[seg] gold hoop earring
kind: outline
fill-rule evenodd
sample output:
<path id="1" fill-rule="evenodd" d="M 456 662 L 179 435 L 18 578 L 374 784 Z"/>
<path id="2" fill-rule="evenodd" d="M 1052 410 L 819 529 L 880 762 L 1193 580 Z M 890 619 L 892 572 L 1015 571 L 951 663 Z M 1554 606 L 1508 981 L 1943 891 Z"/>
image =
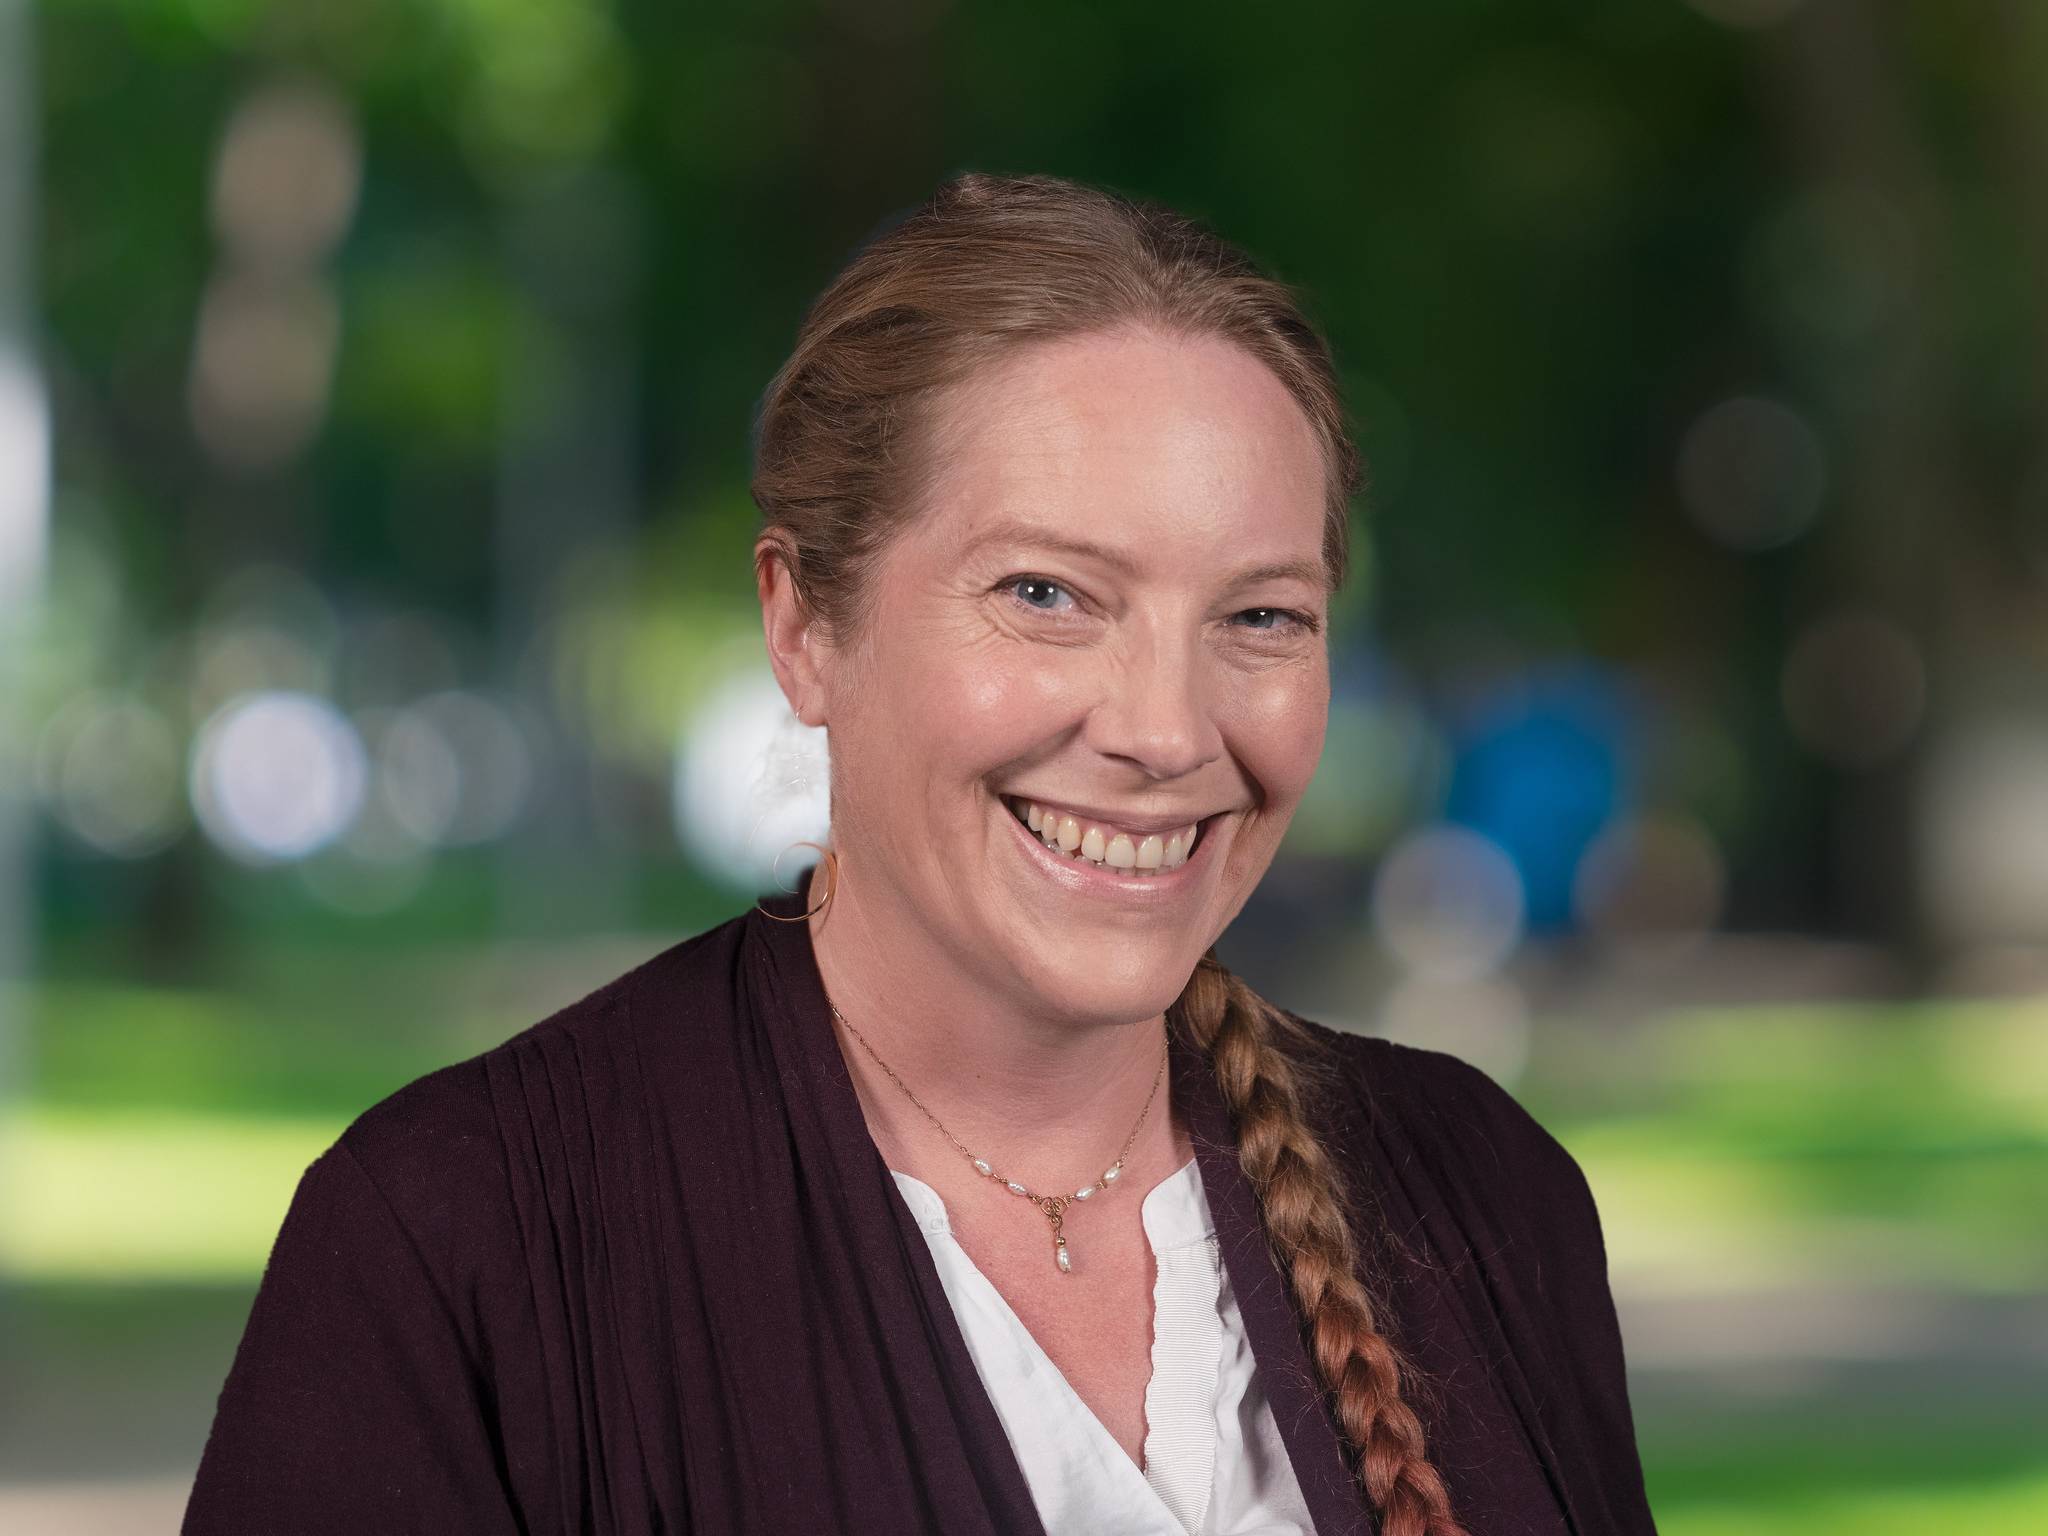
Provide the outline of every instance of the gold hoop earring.
<path id="1" fill-rule="evenodd" d="M 779 885 L 779 860 L 795 847 L 810 847 L 819 851 L 827 868 L 827 892 L 819 902 L 801 915 L 785 917 L 766 911 L 757 898 L 757 911 L 770 920 L 784 922 L 798 922 L 807 920 L 828 906 L 836 892 L 837 870 L 838 866 L 836 853 L 825 845 L 807 840 L 798 840 L 788 845 L 777 854 L 771 865 L 771 880 Z"/>

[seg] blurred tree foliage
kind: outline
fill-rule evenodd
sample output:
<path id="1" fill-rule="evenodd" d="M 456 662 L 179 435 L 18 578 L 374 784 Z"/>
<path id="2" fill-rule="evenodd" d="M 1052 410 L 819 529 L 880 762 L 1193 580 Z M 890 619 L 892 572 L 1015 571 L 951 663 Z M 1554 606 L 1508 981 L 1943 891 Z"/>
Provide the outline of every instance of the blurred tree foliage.
<path id="1" fill-rule="evenodd" d="M 44 192 L 39 261 L 59 417 L 61 494 L 110 520 L 141 622 L 160 632 L 188 622 L 218 571 L 257 557 L 300 567 L 330 591 L 440 608 L 500 637 L 536 620 L 495 550 L 532 419 L 578 398 L 558 470 L 593 432 L 612 441 L 607 514 L 558 498 L 558 547 L 624 548 L 597 600 L 625 607 L 657 674 L 710 631 L 678 613 L 745 624 L 752 514 L 744 493 L 750 413 L 813 294 L 876 224 L 961 168 L 1056 171 L 1159 198 L 1206 217 L 1303 290 L 1335 342 L 1372 470 L 1352 612 L 1423 675 L 1449 683 L 1495 656 L 1578 652 L 1630 667 L 1712 715 L 1739 741 L 1747 793 L 1721 799 L 1743 915 L 1911 937 L 1912 850 L 1900 815 L 1910 763 L 1847 782 L 1787 740 L 1778 707 L 1788 634 L 1830 600 L 1875 602 L 1955 664 L 2011 647 L 2010 614 L 2048 567 L 2038 452 L 2043 399 L 2044 29 L 2037 10 L 1821 0 L 1433 0 L 1429 3 L 1012 7 L 924 0 L 651 4 L 641 0 L 50 0 L 41 19 Z M 360 207 L 330 267 L 342 328 L 327 419 L 307 452 L 258 473 L 209 461 L 186 404 L 196 312 L 215 260 L 208 183 L 226 122 L 251 89 L 295 77 L 322 81 L 352 113 L 364 158 Z M 1748 392 L 1791 401 L 1824 444 L 1830 472 L 1815 529 L 1779 547 L 1746 552 L 1707 539 L 1681 510 L 1672 467 L 1687 425 L 1716 400 Z M 1848 836 L 1868 842 L 1870 881 L 1843 885 L 1829 849 Z M 1704 805 L 1714 792 L 1676 762 L 1670 795 Z"/>

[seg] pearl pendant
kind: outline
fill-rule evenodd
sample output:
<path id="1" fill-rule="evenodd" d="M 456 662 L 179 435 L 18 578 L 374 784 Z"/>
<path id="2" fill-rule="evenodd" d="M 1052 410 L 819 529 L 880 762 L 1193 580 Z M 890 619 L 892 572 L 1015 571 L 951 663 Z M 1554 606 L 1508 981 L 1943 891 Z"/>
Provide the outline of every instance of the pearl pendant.
<path id="1" fill-rule="evenodd" d="M 1072 1268 L 1065 1237 L 1057 1237 L 1055 1241 L 1055 1259 L 1057 1266 L 1062 1273 L 1072 1273 Z"/>

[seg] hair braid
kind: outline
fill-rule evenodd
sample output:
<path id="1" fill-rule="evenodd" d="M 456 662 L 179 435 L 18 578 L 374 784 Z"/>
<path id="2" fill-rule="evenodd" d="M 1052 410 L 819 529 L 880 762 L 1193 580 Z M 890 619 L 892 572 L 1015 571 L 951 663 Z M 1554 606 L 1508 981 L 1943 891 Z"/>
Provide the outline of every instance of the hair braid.
<path id="1" fill-rule="evenodd" d="M 1422 1422 L 1401 1395 L 1403 1361 L 1393 1344 L 1375 1328 L 1371 1298 L 1360 1276 L 1342 1174 L 1312 1130 L 1303 1112 L 1305 1066 L 1286 1046 L 1311 1044 L 1303 1030 L 1217 961 L 1211 951 L 1198 966 L 1172 1013 L 1193 1044 L 1207 1051 L 1238 1132 L 1241 1164 L 1260 1202 L 1266 1234 L 1309 1329 L 1312 1358 L 1358 1460 L 1357 1474 L 1381 1520 L 1381 1536 L 1468 1536 L 1452 1514 L 1443 1479 L 1426 1457 Z"/>
<path id="2" fill-rule="evenodd" d="M 817 299 L 760 405 L 751 489 L 765 516 L 756 561 L 783 560 L 804 606 L 830 629 L 848 637 L 860 629 L 875 565 L 894 534 L 925 512 L 940 405 L 986 367 L 1031 343 L 1138 326 L 1232 342 L 1272 371 L 1314 430 L 1325 462 L 1324 565 L 1333 590 L 1346 572 L 1349 505 L 1363 477 L 1330 352 L 1292 291 L 1205 225 L 1163 207 L 1055 177 L 965 174 L 944 183 L 923 206 L 869 242 Z M 1316 1042 L 1208 955 L 1171 1011 L 1179 1027 L 1212 1056 L 1271 1243 L 1311 1331 L 1312 1354 L 1386 1536 L 1461 1536 L 1441 1478 L 1425 1457 L 1420 1420 L 1402 1397 L 1403 1369 L 1396 1347 L 1375 1329 L 1339 1171 L 1307 1126 L 1302 1102 Z"/>

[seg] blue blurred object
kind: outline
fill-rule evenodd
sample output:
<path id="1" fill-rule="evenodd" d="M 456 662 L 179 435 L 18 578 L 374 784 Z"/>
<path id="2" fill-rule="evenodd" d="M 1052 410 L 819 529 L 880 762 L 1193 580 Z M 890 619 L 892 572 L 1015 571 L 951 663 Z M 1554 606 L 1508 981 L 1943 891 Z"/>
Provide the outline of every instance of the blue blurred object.
<path id="1" fill-rule="evenodd" d="M 1494 839 L 1514 861 L 1525 883 L 1529 929 L 1537 933 L 1571 927 L 1573 880 L 1581 855 L 1606 823 L 1624 807 L 1627 751 L 1633 734 L 1621 678 L 1588 662 L 1576 661 L 1516 674 L 1458 708 L 1449 724 L 1456 754 L 1443 816 Z"/>

